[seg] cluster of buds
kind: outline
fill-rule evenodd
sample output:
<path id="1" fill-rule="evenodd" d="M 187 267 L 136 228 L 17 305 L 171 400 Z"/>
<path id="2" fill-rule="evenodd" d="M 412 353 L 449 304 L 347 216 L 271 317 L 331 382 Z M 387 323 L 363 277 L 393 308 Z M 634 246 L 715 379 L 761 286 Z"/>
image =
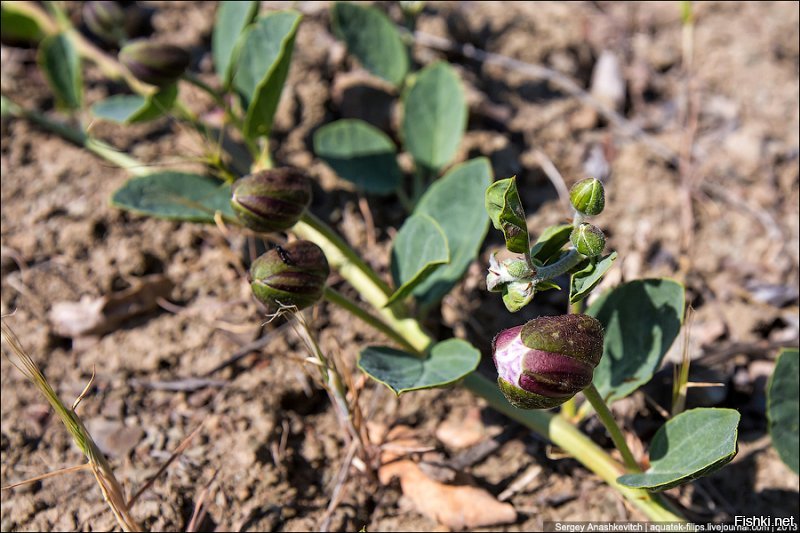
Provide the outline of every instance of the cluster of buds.
<path id="1" fill-rule="evenodd" d="M 582 221 L 583 216 L 594 216 L 599 214 L 603 211 L 605 204 L 605 195 L 602 183 L 594 178 L 587 178 L 576 183 L 570 191 L 571 204 L 577 213 L 575 227 L 569 239 L 577 251 L 583 255 L 591 258 L 601 255 L 605 247 L 605 235 L 598 227 Z"/>
<path id="2" fill-rule="evenodd" d="M 501 331 L 493 340 L 493 359 L 498 371 L 498 383 L 501 390 L 511 404 L 521 409 L 548 409 L 560 405 L 591 384 L 594 369 L 600 361 L 603 351 L 603 329 L 599 321 L 591 316 L 573 314 L 551 317 L 540 317 L 525 324 Z"/>
<path id="3" fill-rule="evenodd" d="M 514 179 L 496 181 L 486 192 L 486 208 L 495 227 L 503 232 L 508 250 L 524 256 L 500 261 L 492 254 L 486 279 L 488 290 L 502 293 L 503 302 L 509 311 L 516 312 L 531 302 L 536 292 L 558 287 L 552 280 L 561 274 L 577 272 L 585 264 L 596 262 L 605 247 L 605 236 L 599 228 L 585 221 L 586 217 L 598 215 L 603 210 L 605 201 L 603 185 L 599 180 L 590 178 L 577 182 L 570 191 L 570 199 L 575 212 L 572 226 L 551 227 L 531 249 L 524 214 Z M 511 404 L 522 409 L 548 409 L 560 405 L 591 384 L 594 370 L 603 354 L 603 329 L 599 321 L 587 315 L 571 314 L 554 317 L 543 317 L 500 332 L 493 341 L 493 359 L 498 371 L 498 382 L 500 389 Z M 573 245 L 570 251 L 561 250 L 568 242 Z"/>
<path id="4" fill-rule="evenodd" d="M 260 256 L 252 263 L 250 271 L 250 283 L 254 296 L 272 312 L 288 309 L 301 310 L 314 304 L 322 297 L 329 272 L 329 265 L 322 250 L 315 243 L 300 240 L 275 248 Z M 231 207 L 243 225 L 256 232 L 267 233 L 287 230 L 298 222 L 310 203 L 312 186 L 310 178 L 298 168 L 284 167 L 260 171 L 237 180 L 232 187 Z"/>

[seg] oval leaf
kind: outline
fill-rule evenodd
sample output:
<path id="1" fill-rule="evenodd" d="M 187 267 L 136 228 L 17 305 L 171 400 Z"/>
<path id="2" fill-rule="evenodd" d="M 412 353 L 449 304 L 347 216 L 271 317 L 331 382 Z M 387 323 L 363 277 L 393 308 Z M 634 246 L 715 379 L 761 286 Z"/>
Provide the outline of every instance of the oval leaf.
<path id="1" fill-rule="evenodd" d="M 391 256 L 391 269 L 395 287 L 399 287 L 387 302 L 387 306 L 410 295 L 413 289 L 437 268 L 448 262 L 449 258 L 447 239 L 443 231 L 437 222 L 429 216 L 424 214 L 414 214 L 405 221 L 394 240 Z"/>
<path id="2" fill-rule="evenodd" d="M 576 272 L 571 276 L 570 293 L 570 303 L 574 304 L 586 298 L 602 279 L 605 274 L 612 266 L 618 255 L 616 251 L 615 251 L 596 261 L 590 260 L 584 268 Z"/>
<path id="3" fill-rule="evenodd" d="M 409 391 L 446 386 L 459 380 L 476 369 L 481 357 L 480 351 L 464 340 L 452 338 L 436 344 L 425 359 L 394 348 L 382 346 L 370 346 L 361 351 L 358 363 L 359 368 L 372 378 L 388 387 L 398 395 Z"/>
<path id="4" fill-rule="evenodd" d="M 467 108 L 463 88 L 458 76 L 454 69 L 446 63 L 440 62 L 428 66 L 417 74 L 413 85 L 403 96 L 404 112 L 402 127 L 404 143 L 418 165 L 431 173 L 436 173 L 453 160 L 466 128 L 467 120 Z"/>
<path id="5" fill-rule="evenodd" d="M 573 224 L 565 224 L 563 225 L 557 225 L 548 227 L 538 238 L 530 250 L 531 257 L 542 264 L 548 263 L 551 259 L 558 258 L 564 245 L 570 241 L 570 236 L 573 229 Z"/>
<path id="6" fill-rule="evenodd" d="M 71 39 L 64 32 L 49 36 L 43 39 L 39 48 L 39 63 L 55 95 L 59 106 L 68 109 L 77 109 L 81 107 L 82 101 L 82 79 L 80 67 L 80 59 Z"/>
<path id="7" fill-rule="evenodd" d="M 247 110 L 244 127 L 244 134 L 251 139 L 269 135 L 285 81 L 289 70 L 296 33 L 302 16 L 294 11 L 277 11 L 260 18 L 246 31 L 239 56 L 234 82 L 235 87 L 245 99 Z"/>
<path id="8" fill-rule="evenodd" d="M 799 427 L 800 423 L 800 352 L 796 349 L 783 349 L 779 356 L 767 388 L 768 399 L 767 414 L 769 422 L 769 431 L 773 444 L 784 463 L 798 474 L 798 449 L 800 445 Z"/>
<path id="9" fill-rule="evenodd" d="M 221 1 L 219 5 L 216 16 L 216 22 L 214 26 L 212 38 L 212 53 L 217 74 L 227 87 L 230 83 L 232 72 L 231 66 L 234 62 L 238 47 L 241 42 L 242 35 L 246 27 L 252 22 L 258 11 L 259 1 Z"/>
<path id="10" fill-rule="evenodd" d="M 675 487 L 716 471 L 733 459 L 737 452 L 737 435 L 740 415 L 737 411 L 730 409 L 699 408 L 686 411 L 673 418 L 658 430 L 651 443 L 650 450 L 650 468 L 644 473 L 628 474 L 621 476 L 617 481 L 624 486 L 660 491 Z"/>
<path id="11" fill-rule="evenodd" d="M 677 282 L 666 279 L 646 279 L 626 283 L 605 293 L 588 308 L 587 314 L 594 316 L 603 324 L 605 332 L 603 357 L 595 370 L 593 382 L 602 396 L 609 401 L 614 401 L 625 397 L 650 380 L 660 366 L 664 356 L 679 333 L 683 319 L 684 301 L 684 287 Z"/>
<path id="12" fill-rule="evenodd" d="M 401 85 L 407 73 L 409 65 L 408 55 L 397 28 L 386 15 L 376 8 L 348 3 L 336 2 L 331 10 L 332 27 L 337 37 L 345 42 L 348 51 L 358 59 L 365 69 L 397 86 Z"/>
<path id="13" fill-rule="evenodd" d="M 483 193 L 492 181 L 492 171 L 487 158 L 477 158 L 456 166 L 431 185 L 415 207 L 415 214 L 427 214 L 437 222 L 446 235 L 450 256 L 450 260 L 448 264 L 438 269 L 414 289 L 413 293 L 423 307 L 430 307 L 442 298 L 462 276 L 472 261 L 476 258 L 489 227 L 489 219 L 483 207 Z"/>
<path id="14" fill-rule="evenodd" d="M 28 13 L 25 6 L 20 6 L 13 2 L 3 2 L 0 5 L 0 33 L 2 33 L 3 43 L 35 43 L 40 41 L 45 35 L 37 20 Z"/>
<path id="15" fill-rule="evenodd" d="M 496 181 L 485 191 L 485 208 L 495 228 L 503 232 L 507 250 L 516 253 L 527 253 L 530 247 L 525 214 L 516 185 L 516 177 Z"/>
<path id="16" fill-rule="evenodd" d="M 397 163 L 395 146 L 389 137 L 380 130 L 364 121 L 356 119 L 345 119 L 328 124 L 320 128 L 314 135 L 314 150 L 317 156 L 324 160 L 337 174 L 367 192 L 377 194 L 387 194 L 396 190 L 401 181 L 402 175 Z"/>
<path id="17" fill-rule="evenodd" d="M 95 117 L 113 122 L 130 124 L 149 121 L 161 117 L 171 109 L 177 97 L 178 92 L 177 85 L 174 84 L 163 88 L 157 92 L 146 97 L 139 95 L 115 95 L 92 105 L 91 112 Z"/>
<path id="18" fill-rule="evenodd" d="M 113 194 L 111 203 L 116 207 L 138 213 L 168 219 L 210 223 L 214 223 L 214 215 L 219 210 L 227 219 L 236 220 L 235 214 L 230 206 L 230 186 L 208 176 L 172 171 L 165 171 L 132 178 Z"/>

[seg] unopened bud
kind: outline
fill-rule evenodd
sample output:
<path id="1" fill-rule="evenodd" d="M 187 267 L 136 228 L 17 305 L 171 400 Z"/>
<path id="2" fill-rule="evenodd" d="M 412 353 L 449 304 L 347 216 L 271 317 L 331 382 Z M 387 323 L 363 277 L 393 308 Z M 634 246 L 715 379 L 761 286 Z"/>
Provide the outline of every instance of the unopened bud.
<path id="1" fill-rule="evenodd" d="M 540 317 L 520 326 L 504 330 L 497 335 L 493 342 L 493 358 L 498 371 L 498 384 L 504 395 L 512 405 L 524 409 L 548 409 L 560 405 L 591 384 L 594 370 L 603 354 L 603 330 L 599 321 L 587 315 L 574 314 L 551 317 Z"/>
<path id="2" fill-rule="evenodd" d="M 594 178 L 587 178 L 576 183 L 570 190 L 570 199 L 573 206 L 579 213 L 590 216 L 594 216 L 599 214 L 603 211 L 605 203 L 604 190 L 602 183 L 598 180 Z"/>
<path id="3" fill-rule="evenodd" d="M 233 183 L 231 205 L 242 223 L 253 231 L 266 232 L 283 231 L 293 226 L 300 218 L 311 201 L 311 181 L 305 173 L 293 167 L 284 167 L 260 171 L 240 179 Z"/>
<path id="4" fill-rule="evenodd" d="M 107 44 L 117 45 L 125 39 L 125 29 L 126 18 L 122 7 L 115 1 L 107 1 L 89 1 L 84 3 L 82 13 L 83 21 L 91 32 Z"/>
<path id="5" fill-rule="evenodd" d="M 283 246 L 279 246 L 258 257 L 252 264 L 250 270 L 251 288 L 257 299 L 273 312 L 292 307 L 300 310 L 315 304 L 322 296 L 330 269 L 323 251 L 315 244 L 309 241 L 295 241 Z"/>
<path id="6" fill-rule="evenodd" d="M 601 255 L 605 247 L 605 234 L 597 227 L 588 223 L 580 223 L 572 232 L 570 236 L 570 241 L 578 252 L 587 257 L 595 257 Z"/>
<path id="7" fill-rule="evenodd" d="M 125 45 L 120 51 L 118 57 L 121 63 L 138 79 L 147 84 L 163 87 L 175 82 L 181 77 L 188 67 L 190 62 L 190 54 L 182 48 L 172 45 L 157 43 L 147 40 L 138 40 Z"/>

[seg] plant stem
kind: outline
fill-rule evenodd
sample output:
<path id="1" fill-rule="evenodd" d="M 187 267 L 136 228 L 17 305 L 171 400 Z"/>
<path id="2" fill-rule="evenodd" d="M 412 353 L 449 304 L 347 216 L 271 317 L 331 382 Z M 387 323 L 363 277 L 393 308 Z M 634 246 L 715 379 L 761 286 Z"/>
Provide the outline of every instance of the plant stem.
<path id="1" fill-rule="evenodd" d="M 349 312 L 353 315 L 372 327 L 403 346 L 405 348 L 416 352 L 416 348 L 407 341 L 403 336 L 398 333 L 379 318 L 373 315 L 345 296 L 331 287 L 326 287 L 324 294 L 325 299 Z"/>
<path id="2" fill-rule="evenodd" d="M 616 447 L 621 454 L 624 462 L 629 471 L 634 472 L 641 472 L 641 468 L 636 461 L 625 440 L 623 433 L 614 418 L 607 405 L 600 395 L 595 386 L 592 384 L 582 392 L 594 408 L 598 416 L 610 435 Z"/>
<path id="3" fill-rule="evenodd" d="M 536 267 L 536 280 L 542 281 L 554 278 L 567 272 L 576 266 L 586 258 L 574 249 L 571 249 L 566 255 L 551 265 Z"/>
<path id="4" fill-rule="evenodd" d="M 224 109 L 226 106 L 222 96 L 214 89 L 195 75 L 187 71 L 182 75 L 182 79 L 202 90 L 212 98 L 216 104 Z"/>
<path id="5" fill-rule="evenodd" d="M 135 175 L 142 175 L 148 172 L 145 165 L 126 154 L 103 142 L 93 138 L 82 131 L 63 123 L 49 118 L 41 113 L 24 108 L 3 96 L 8 112 L 14 117 L 27 119 L 45 129 L 53 132 L 65 139 L 92 152 Z"/>
<path id="6" fill-rule="evenodd" d="M 563 417 L 573 423 L 577 412 L 577 405 L 576 398 L 574 395 L 561 406 L 560 412 Z M 568 313 L 573 314 L 581 314 L 583 310 L 584 299 L 568 305 Z"/>

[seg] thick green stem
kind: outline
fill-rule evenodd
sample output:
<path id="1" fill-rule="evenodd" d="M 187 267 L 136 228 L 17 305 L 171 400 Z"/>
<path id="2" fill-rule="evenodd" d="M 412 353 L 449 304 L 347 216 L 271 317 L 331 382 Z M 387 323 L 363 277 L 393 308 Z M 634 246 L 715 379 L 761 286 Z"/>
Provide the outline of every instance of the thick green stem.
<path id="1" fill-rule="evenodd" d="M 345 296 L 332 288 L 326 286 L 324 294 L 325 299 L 332 303 L 341 307 L 356 317 L 401 345 L 405 348 L 416 352 L 416 348 L 411 344 L 401 335 L 379 318 L 373 315 Z"/>
<path id="2" fill-rule="evenodd" d="M 576 266 L 586 258 L 575 250 L 572 249 L 562 258 L 553 264 L 536 268 L 536 274 L 535 278 L 540 281 L 554 278 L 567 272 Z"/>
<path id="3" fill-rule="evenodd" d="M 594 408 L 599 418 L 606 428 L 610 435 L 616 447 L 622 456 L 625 464 L 629 471 L 634 472 L 641 472 L 641 468 L 635 459 L 626 442 L 622 432 L 615 420 L 607 405 L 593 384 L 582 392 Z"/>
<path id="4" fill-rule="evenodd" d="M 390 288 L 341 238 L 326 225 L 312 214 L 307 211 L 292 230 L 298 236 L 316 243 L 323 250 L 330 265 L 335 269 L 357 289 L 362 298 L 376 309 L 387 324 L 406 340 L 405 344 L 413 347 L 414 351 L 421 354 L 425 352 L 433 341 L 416 320 L 404 316 L 404 310 L 400 303 L 387 307 L 386 305 L 392 292 Z"/>

